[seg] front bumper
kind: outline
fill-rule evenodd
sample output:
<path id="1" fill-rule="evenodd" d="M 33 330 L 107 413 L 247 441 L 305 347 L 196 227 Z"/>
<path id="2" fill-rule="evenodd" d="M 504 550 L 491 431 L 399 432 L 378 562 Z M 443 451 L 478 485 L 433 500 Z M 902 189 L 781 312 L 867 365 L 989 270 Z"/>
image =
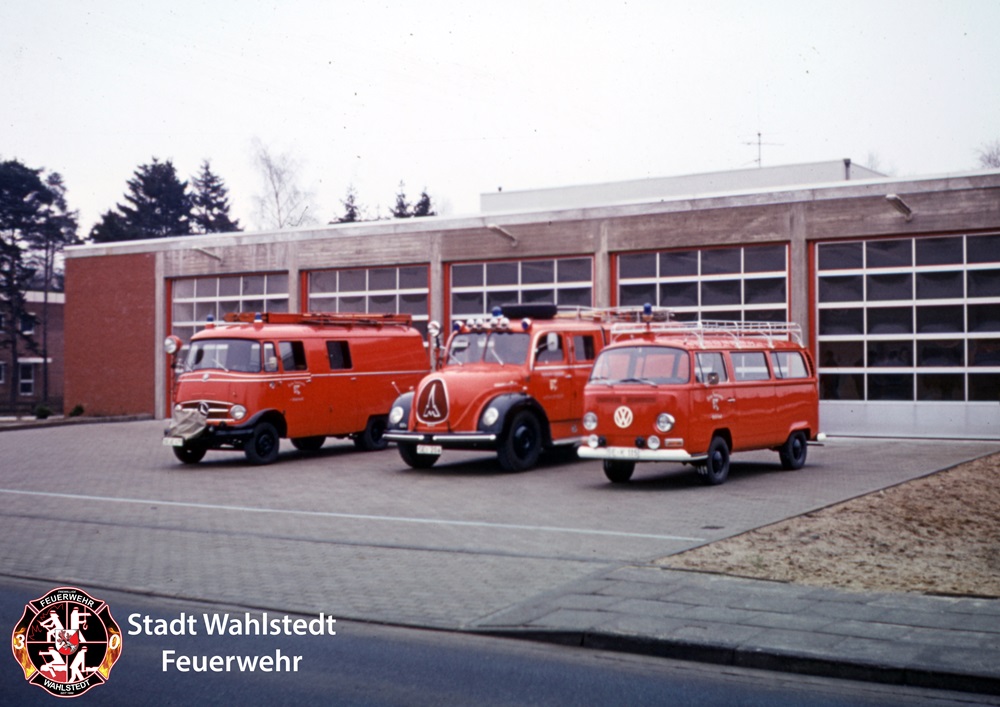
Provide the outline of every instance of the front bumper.
<path id="1" fill-rule="evenodd" d="M 384 435 L 385 439 L 395 442 L 422 445 L 436 445 L 443 448 L 460 449 L 496 449 L 498 438 L 497 434 L 481 432 L 453 433 L 427 433 L 404 431 L 387 431 Z"/>
<path id="2" fill-rule="evenodd" d="M 609 446 L 593 448 L 585 444 L 576 449 L 580 459 L 606 459 L 624 461 L 643 461 L 658 462 L 691 463 L 697 464 L 708 459 L 706 454 L 693 455 L 682 449 L 663 449 L 653 450 L 634 447 L 625 447 Z"/>

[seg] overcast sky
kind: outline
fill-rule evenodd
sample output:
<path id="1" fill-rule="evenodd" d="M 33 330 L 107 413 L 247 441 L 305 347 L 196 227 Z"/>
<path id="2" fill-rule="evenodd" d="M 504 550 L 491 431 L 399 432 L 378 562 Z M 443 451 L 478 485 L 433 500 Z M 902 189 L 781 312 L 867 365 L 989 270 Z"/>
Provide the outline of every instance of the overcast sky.
<path id="1" fill-rule="evenodd" d="M 764 166 L 849 158 L 901 177 L 977 169 L 977 150 L 1000 137 L 1000 3 L 994 0 L 781 2 L 553 1 L 546 0 L 381 2 L 206 0 L 91 2 L 37 0 L 0 4 L 0 157 L 62 173 L 85 236 L 102 213 L 121 201 L 135 168 L 156 158 L 173 161 L 182 179 L 190 179 L 205 158 L 230 189 L 234 216 L 253 229 L 252 197 L 261 190 L 251 157 L 255 137 L 276 154 L 289 153 L 301 161 L 301 186 L 313 190 L 321 223 L 337 217 L 349 184 L 363 205 L 386 212 L 402 179 L 412 200 L 426 187 L 442 213 L 475 213 L 480 193 L 755 167 L 760 131 Z"/>

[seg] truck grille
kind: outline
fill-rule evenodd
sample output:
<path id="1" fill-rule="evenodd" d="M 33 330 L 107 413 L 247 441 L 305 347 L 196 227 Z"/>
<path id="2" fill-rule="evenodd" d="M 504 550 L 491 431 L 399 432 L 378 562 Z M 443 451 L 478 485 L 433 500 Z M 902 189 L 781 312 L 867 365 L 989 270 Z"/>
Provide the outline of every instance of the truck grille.
<path id="1" fill-rule="evenodd" d="M 184 410 L 200 410 L 207 413 L 207 422 L 228 420 L 230 417 L 231 404 L 225 402 L 209 401 L 187 401 L 179 405 Z"/>

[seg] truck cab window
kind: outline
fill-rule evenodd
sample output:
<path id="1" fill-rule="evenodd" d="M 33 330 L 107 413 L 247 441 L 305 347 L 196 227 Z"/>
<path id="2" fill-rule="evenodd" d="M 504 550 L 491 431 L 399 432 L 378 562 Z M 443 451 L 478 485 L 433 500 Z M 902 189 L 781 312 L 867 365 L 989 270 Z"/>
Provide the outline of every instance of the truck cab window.
<path id="1" fill-rule="evenodd" d="M 299 341 L 283 341 L 279 343 L 279 349 L 281 356 L 283 370 L 286 372 L 307 370 L 305 352 L 303 342 Z"/>
<path id="2" fill-rule="evenodd" d="M 274 343 L 270 342 L 264 342 L 264 370 L 267 372 L 278 372 L 278 359 L 276 355 Z"/>
<path id="3" fill-rule="evenodd" d="M 331 370 L 338 370 L 351 369 L 352 365 L 351 356 L 348 341 L 327 341 L 326 343 L 329 361 Z"/>
<path id="4" fill-rule="evenodd" d="M 700 383 L 704 383 L 708 381 L 708 375 L 711 373 L 718 373 L 718 382 L 726 382 L 728 378 L 722 354 L 717 352 L 698 352 L 696 355 L 696 380 Z"/>
<path id="5" fill-rule="evenodd" d="M 573 338 L 573 343 L 575 360 L 579 362 L 588 361 L 593 361 L 595 357 L 594 335 L 575 335 Z"/>
<path id="6" fill-rule="evenodd" d="M 535 352 L 535 359 L 537 364 L 556 364 L 563 363 L 564 359 L 561 337 L 556 332 L 551 332 L 546 335 L 538 339 Z"/>

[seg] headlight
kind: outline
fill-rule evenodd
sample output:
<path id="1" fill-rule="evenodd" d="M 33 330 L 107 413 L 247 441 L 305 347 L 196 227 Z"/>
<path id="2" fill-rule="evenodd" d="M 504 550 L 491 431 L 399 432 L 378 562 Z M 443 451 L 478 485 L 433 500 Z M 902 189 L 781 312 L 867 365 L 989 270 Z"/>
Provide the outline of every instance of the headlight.
<path id="1" fill-rule="evenodd" d="M 598 420 L 597 415 L 592 412 L 586 412 L 583 418 L 583 425 L 586 430 L 591 431 L 595 430 L 597 428 Z"/>
<path id="2" fill-rule="evenodd" d="M 492 426 L 499 418 L 499 411 L 494 407 L 489 407 L 484 413 L 482 417 L 482 422 L 483 426 L 488 427 Z"/>
<path id="3" fill-rule="evenodd" d="M 179 351 L 182 346 L 181 340 L 176 336 L 171 335 L 166 338 L 164 342 L 164 350 L 168 355 L 172 355 Z"/>
<path id="4" fill-rule="evenodd" d="M 231 409 L 230 414 L 233 419 L 238 421 L 243 419 L 247 415 L 247 410 L 244 406 L 240 405 L 234 405 Z"/>
<path id="5" fill-rule="evenodd" d="M 656 418 L 655 426 L 657 430 L 663 433 L 669 432 L 673 427 L 675 423 L 675 418 L 668 413 L 662 413 Z"/>
<path id="6" fill-rule="evenodd" d="M 652 435 L 647 438 L 646 443 L 648 448 L 655 451 L 659 449 L 661 443 L 659 437 Z"/>
<path id="7" fill-rule="evenodd" d="M 391 425 L 397 425 L 402 421 L 405 414 L 405 409 L 401 406 L 394 406 L 391 411 L 388 420 Z"/>
<path id="8" fill-rule="evenodd" d="M 596 435 L 590 435 L 587 439 L 587 443 L 590 448 L 596 449 L 600 443 L 600 438 Z"/>

